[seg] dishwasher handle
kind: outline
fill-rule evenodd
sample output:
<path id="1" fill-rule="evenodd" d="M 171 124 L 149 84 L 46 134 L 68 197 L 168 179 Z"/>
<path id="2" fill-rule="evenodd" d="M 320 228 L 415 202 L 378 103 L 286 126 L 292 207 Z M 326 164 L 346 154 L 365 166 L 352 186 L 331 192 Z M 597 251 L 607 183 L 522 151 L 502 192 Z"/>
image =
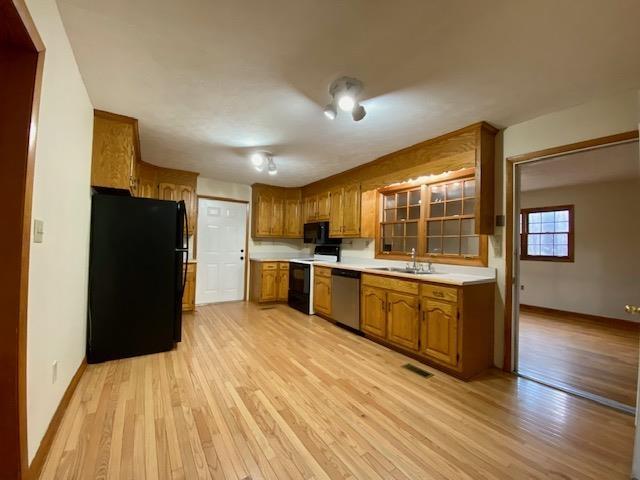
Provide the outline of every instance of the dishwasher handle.
<path id="1" fill-rule="evenodd" d="M 356 279 L 360 279 L 361 277 L 361 272 L 359 271 L 347 269 L 333 268 L 332 269 L 331 275 L 334 276 L 344 277 Z"/>

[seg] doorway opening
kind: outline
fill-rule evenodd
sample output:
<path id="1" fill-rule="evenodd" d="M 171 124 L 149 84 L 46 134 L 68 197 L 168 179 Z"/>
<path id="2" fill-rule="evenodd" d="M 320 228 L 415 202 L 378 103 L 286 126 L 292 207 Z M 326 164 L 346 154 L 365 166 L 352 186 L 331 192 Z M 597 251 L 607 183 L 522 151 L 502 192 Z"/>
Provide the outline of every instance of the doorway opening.
<path id="1" fill-rule="evenodd" d="M 15 0 L 0 3 L 0 100 L 3 110 L 0 116 L 0 201 L 5 207 L 2 217 L 2 233 L 0 239 L 0 305 L 2 312 L 0 327 L 0 424 L 0 468 L 3 478 L 25 478 L 28 472 L 26 406 L 26 328 L 32 186 L 35 155 L 35 138 L 44 52 L 44 46 L 23 1 Z"/>
<path id="2" fill-rule="evenodd" d="M 635 219 L 640 218 L 640 159 L 637 139 L 518 163 L 514 165 L 514 274 L 515 371 L 520 375 L 568 392 L 580 395 L 630 413 L 635 413 L 638 372 L 639 320 L 625 311 L 625 305 L 637 304 L 640 293 L 640 257 L 636 254 L 640 241 L 640 225 Z"/>
<path id="3" fill-rule="evenodd" d="M 244 300 L 246 296 L 246 285 L 248 258 L 248 202 L 244 201 L 198 196 L 198 220 L 197 239 L 196 301 L 196 305 Z"/>

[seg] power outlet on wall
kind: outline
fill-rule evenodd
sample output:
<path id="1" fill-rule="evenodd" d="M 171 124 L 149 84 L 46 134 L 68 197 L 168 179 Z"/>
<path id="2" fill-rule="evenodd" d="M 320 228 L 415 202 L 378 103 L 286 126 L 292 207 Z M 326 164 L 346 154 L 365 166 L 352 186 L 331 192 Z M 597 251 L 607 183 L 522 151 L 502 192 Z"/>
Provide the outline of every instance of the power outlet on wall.
<path id="1" fill-rule="evenodd" d="M 55 360 L 52 364 L 52 384 L 55 384 L 57 380 L 58 370 L 58 362 L 56 361 Z"/>
<path id="2" fill-rule="evenodd" d="M 524 285 L 520 285 L 520 290 L 523 291 L 525 290 L 525 286 Z"/>

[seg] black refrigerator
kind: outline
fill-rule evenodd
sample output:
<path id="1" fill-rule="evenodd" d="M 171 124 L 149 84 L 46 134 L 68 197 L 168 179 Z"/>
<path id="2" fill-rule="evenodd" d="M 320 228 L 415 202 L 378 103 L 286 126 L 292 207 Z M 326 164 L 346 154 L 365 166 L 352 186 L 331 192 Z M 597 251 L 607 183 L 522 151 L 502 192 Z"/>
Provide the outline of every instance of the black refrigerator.
<path id="1" fill-rule="evenodd" d="M 87 361 L 92 363 L 170 350 L 181 340 L 182 318 L 182 298 L 186 277 L 187 246 L 186 227 L 187 218 L 184 202 L 178 202 L 104 194 L 92 195 L 87 343 Z"/>

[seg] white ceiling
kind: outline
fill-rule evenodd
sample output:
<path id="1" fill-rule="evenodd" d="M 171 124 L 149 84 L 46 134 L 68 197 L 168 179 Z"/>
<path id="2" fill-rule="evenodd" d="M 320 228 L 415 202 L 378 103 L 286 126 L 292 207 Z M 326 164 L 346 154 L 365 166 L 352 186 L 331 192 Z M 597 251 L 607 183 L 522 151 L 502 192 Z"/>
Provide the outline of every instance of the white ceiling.
<path id="1" fill-rule="evenodd" d="M 481 120 L 502 127 L 589 100 L 594 97 L 640 87 L 640 27 L 640 3 L 636 0 L 544 0 L 532 2 L 505 0 L 394 0 L 135 0 L 58 0 L 61 13 L 94 107 L 136 117 L 140 122 L 143 159 L 159 165 L 195 170 L 210 178 L 247 183 L 266 181 L 289 186 L 301 185 L 372 160 L 378 156 Z M 343 114 L 331 123 L 322 114 L 331 81 L 345 74 L 364 81 L 367 117 L 357 124 Z M 247 154 L 258 147 L 273 152 L 280 172 L 274 178 L 252 170 Z"/>
<path id="2" fill-rule="evenodd" d="M 559 156 L 537 162 L 532 162 L 521 167 L 521 190 L 525 191 L 604 182 L 629 179 L 640 179 L 640 157 L 637 140 L 636 142 L 627 143 Z"/>

